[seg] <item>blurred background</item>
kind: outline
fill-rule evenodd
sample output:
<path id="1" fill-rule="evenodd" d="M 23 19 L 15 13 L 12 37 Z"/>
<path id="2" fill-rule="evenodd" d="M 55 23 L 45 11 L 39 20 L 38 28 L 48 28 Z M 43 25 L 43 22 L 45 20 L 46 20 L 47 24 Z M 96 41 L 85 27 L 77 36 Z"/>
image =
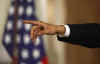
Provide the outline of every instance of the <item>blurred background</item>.
<path id="1" fill-rule="evenodd" d="M 29 34 L 29 30 L 30 30 L 32 25 L 27 25 L 29 24 L 24 25 L 22 22 L 27 19 L 28 20 L 39 20 L 52 24 L 60 25 L 63 24 L 73 24 L 92 23 L 99 23 L 100 21 L 100 12 L 99 0 L 0 0 L 0 40 L 0 64 L 100 64 L 100 49 L 98 48 L 88 48 L 81 46 L 77 45 L 73 45 L 68 43 L 61 42 L 57 40 L 56 35 L 52 36 L 49 36 L 45 35 L 41 37 L 39 37 L 35 43 L 31 41 Z"/>

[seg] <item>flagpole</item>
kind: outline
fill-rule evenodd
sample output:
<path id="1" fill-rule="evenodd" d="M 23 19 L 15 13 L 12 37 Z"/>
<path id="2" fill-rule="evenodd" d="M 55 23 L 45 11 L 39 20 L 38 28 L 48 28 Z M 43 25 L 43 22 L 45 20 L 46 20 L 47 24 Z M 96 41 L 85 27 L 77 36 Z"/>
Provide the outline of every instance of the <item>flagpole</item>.
<path id="1" fill-rule="evenodd" d="M 14 5 L 15 9 L 14 14 L 14 22 L 13 35 L 13 45 L 14 43 L 13 52 L 13 59 L 12 64 L 18 64 L 18 45 L 16 39 L 17 30 L 17 26 L 18 14 L 18 0 L 15 0 Z"/>

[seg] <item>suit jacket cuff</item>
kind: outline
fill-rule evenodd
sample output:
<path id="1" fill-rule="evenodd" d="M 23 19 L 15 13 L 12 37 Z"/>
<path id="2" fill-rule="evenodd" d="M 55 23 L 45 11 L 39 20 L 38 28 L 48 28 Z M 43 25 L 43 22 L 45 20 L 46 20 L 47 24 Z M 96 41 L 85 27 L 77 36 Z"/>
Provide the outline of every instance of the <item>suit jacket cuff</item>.
<path id="1" fill-rule="evenodd" d="M 58 34 L 59 37 L 69 37 L 70 33 L 70 27 L 68 25 L 64 25 L 64 26 L 66 30 L 64 34 L 65 35 Z"/>

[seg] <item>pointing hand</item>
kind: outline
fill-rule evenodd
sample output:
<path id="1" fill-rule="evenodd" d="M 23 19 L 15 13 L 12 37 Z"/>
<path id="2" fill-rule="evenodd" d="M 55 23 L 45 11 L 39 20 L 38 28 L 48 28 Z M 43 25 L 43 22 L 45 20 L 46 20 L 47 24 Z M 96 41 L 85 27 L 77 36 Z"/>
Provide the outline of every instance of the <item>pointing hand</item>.
<path id="1" fill-rule="evenodd" d="M 64 34 L 65 30 L 65 27 L 62 25 L 54 25 L 46 23 L 39 21 L 35 21 L 25 20 L 24 23 L 27 24 L 33 24 L 35 26 L 32 26 L 30 33 L 31 34 L 31 38 L 32 40 L 36 40 L 37 37 L 42 35 L 46 35 L 44 34 L 49 35 L 54 35 L 58 33 L 59 34 Z"/>

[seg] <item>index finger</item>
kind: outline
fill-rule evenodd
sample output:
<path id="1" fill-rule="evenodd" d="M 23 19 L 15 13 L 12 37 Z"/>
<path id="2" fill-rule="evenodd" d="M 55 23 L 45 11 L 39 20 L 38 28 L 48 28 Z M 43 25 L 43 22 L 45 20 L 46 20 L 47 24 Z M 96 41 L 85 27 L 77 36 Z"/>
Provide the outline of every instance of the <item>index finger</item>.
<path id="1" fill-rule="evenodd" d="M 24 22 L 22 23 L 27 24 L 31 24 L 38 25 L 42 25 L 44 24 L 39 21 L 34 21 L 28 20 L 24 20 Z"/>

